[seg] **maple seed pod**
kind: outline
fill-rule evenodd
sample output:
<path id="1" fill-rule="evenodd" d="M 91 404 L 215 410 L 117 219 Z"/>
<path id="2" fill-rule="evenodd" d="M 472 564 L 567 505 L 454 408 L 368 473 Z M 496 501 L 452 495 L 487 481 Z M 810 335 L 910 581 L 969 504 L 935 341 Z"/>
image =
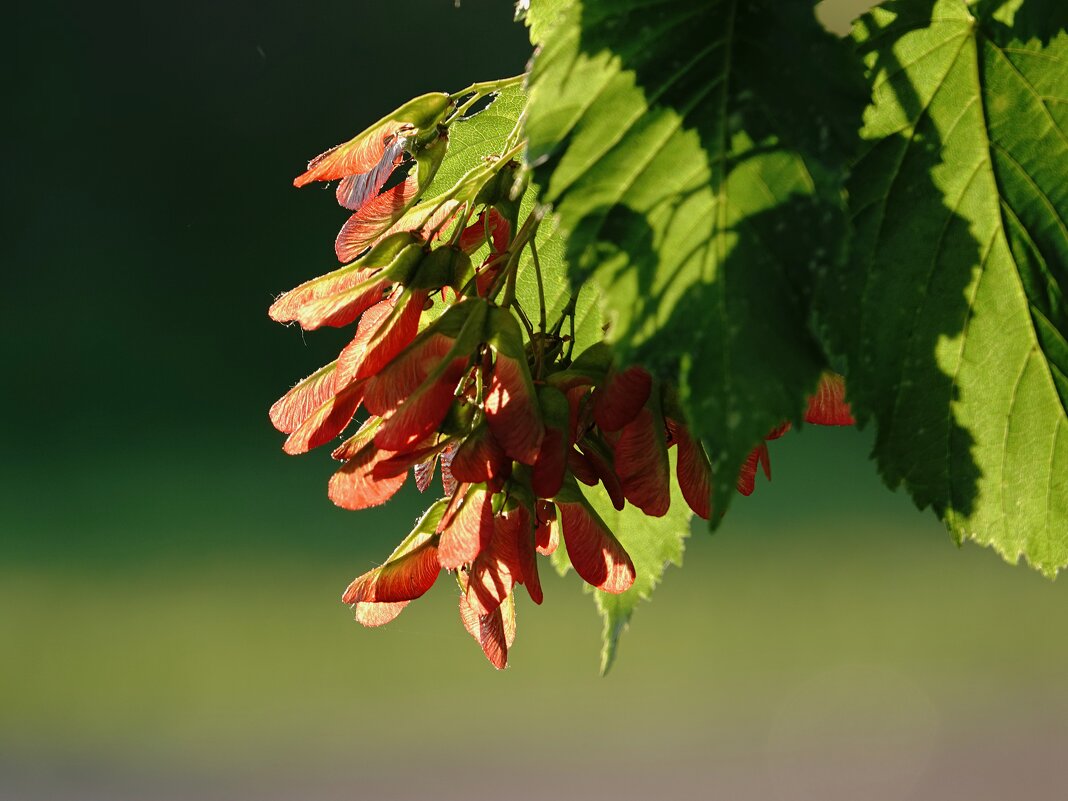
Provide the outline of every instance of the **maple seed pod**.
<path id="1" fill-rule="evenodd" d="M 452 473 L 457 481 L 472 483 L 499 483 L 508 478 L 511 471 L 512 462 L 506 455 L 484 422 L 476 427 L 456 449 L 450 467 Z"/>
<path id="2" fill-rule="evenodd" d="M 460 248 L 470 255 L 475 253 L 483 244 L 490 243 L 492 252 L 499 253 L 507 248 L 510 229 L 510 225 L 494 207 L 480 213 L 474 222 L 468 225 L 461 234 L 458 243 Z"/>
<path id="3" fill-rule="evenodd" d="M 770 457 L 766 443 L 762 443 L 749 453 L 739 473 L 736 484 L 737 491 L 745 496 L 751 495 L 755 489 L 756 476 L 758 465 L 762 468 L 767 480 L 771 479 Z"/>
<path id="4" fill-rule="evenodd" d="M 647 404 L 641 408 L 633 419 L 624 426 L 614 449 L 614 466 L 626 499 L 650 516 L 659 517 L 667 513 L 670 505 L 670 466 L 665 438 L 665 424 L 660 410 L 659 393 L 654 393 Z"/>
<path id="5" fill-rule="evenodd" d="M 850 405 L 845 399 L 845 382 L 842 376 L 826 371 L 821 377 L 816 393 L 809 398 L 808 405 L 804 418 L 806 422 L 822 425 L 849 426 L 855 424 Z"/>
<path id="6" fill-rule="evenodd" d="M 548 556 L 555 552 L 559 542 L 559 529 L 556 506 L 551 501 L 538 500 L 535 505 L 535 540 L 537 553 Z"/>
<path id="7" fill-rule="evenodd" d="M 360 253 L 377 242 L 382 237 L 390 234 L 394 225 L 403 217 L 435 175 L 447 149 L 448 141 L 446 136 L 440 136 L 415 156 L 414 168 L 397 184 L 368 200 L 344 223 L 335 240 L 335 252 L 339 261 L 346 262 L 358 257 Z"/>
<path id="8" fill-rule="evenodd" d="M 623 593 L 633 584 L 635 577 L 634 565 L 626 551 L 586 500 L 573 481 L 568 481 L 555 501 L 560 513 L 562 534 L 571 564 L 582 579 L 598 589 L 615 594 Z"/>
<path id="9" fill-rule="evenodd" d="M 625 505 L 626 498 L 621 481 L 615 469 L 613 456 L 609 448 L 594 431 L 590 431 L 579 444 L 582 455 L 593 474 L 593 481 L 582 481 L 594 487 L 598 481 L 602 483 L 616 511 L 622 511 Z M 579 460 L 575 459 L 572 468 L 578 478 L 579 474 L 575 467 L 580 464 Z"/>
<path id="10" fill-rule="evenodd" d="M 480 304 L 473 307 L 457 337 L 449 342 L 451 346 L 435 364 L 415 364 L 416 369 L 428 369 L 424 379 L 406 398 L 402 393 L 398 398 L 400 405 L 389 416 L 376 436 L 376 446 L 397 451 L 405 449 L 422 440 L 440 427 L 454 404 L 456 390 L 462 378 L 467 374 L 471 357 L 482 338 L 485 316 L 485 306 Z M 392 369 L 379 373 L 374 380 L 375 387 L 389 381 Z M 418 377 L 411 374 L 404 375 L 398 371 L 398 377 L 407 382 Z M 403 353 L 393 364 L 404 366 Z M 468 304 L 461 304 L 449 310 L 461 309 Z M 408 350 L 418 342 L 417 337 Z"/>
<path id="11" fill-rule="evenodd" d="M 369 379 L 365 401 L 368 411 L 376 415 L 384 415 L 391 412 L 420 389 L 430 378 L 449 368 L 454 360 L 460 360 L 464 366 L 482 339 L 486 313 L 485 304 L 480 300 L 471 299 L 449 307 L 444 314 L 421 331 L 402 352 L 397 355 L 381 372 Z"/>
<path id="12" fill-rule="evenodd" d="M 493 539 L 494 523 L 492 504 L 493 495 L 483 485 L 475 485 L 470 487 L 464 495 L 459 510 L 450 516 L 446 513 L 439 525 L 441 540 L 440 550 L 438 555 L 441 566 L 447 569 L 455 569 L 467 564 L 471 564 Z"/>
<path id="13" fill-rule="evenodd" d="M 486 418 L 490 429 L 508 456 L 527 465 L 533 464 L 537 457 L 545 431 L 526 357 L 521 331 L 510 311 L 494 307 L 490 312 L 488 328 L 491 333 L 488 341 L 496 353 L 485 401 Z"/>
<path id="14" fill-rule="evenodd" d="M 682 495 L 693 512 L 707 521 L 711 518 L 712 472 L 710 463 L 700 443 L 693 438 L 684 425 L 667 418 L 666 423 L 672 439 L 677 446 L 677 479 Z"/>
<path id="15" fill-rule="evenodd" d="M 484 616 L 499 607 L 523 578 L 523 568 L 520 563 L 517 539 L 520 533 L 531 530 L 531 518 L 529 512 L 523 504 L 516 504 L 502 510 L 495 520 L 495 528 L 492 539 L 471 564 L 468 576 L 468 601 L 475 610 Z"/>
<path id="16" fill-rule="evenodd" d="M 362 132 L 352 139 L 321 154 L 309 162 L 308 169 L 294 180 L 294 186 L 300 187 L 315 181 L 327 181 L 369 173 L 379 166 L 391 145 L 400 137 L 417 138 L 421 131 L 433 131 L 439 121 L 443 119 L 451 104 L 449 96 L 441 93 L 431 93 L 413 99 Z"/>
<path id="17" fill-rule="evenodd" d="M 382 299 L 382 294 L 394 280 L 392 276 L 398 269 L 400 256 L 416 241 L 410 234 L 404 233 L 384 240 L 356 262 L 305 282 L 278 297 L 269 309 L 269 316 L 277 322 L 297 322 L 306 330 L 312 330 L 323 325 L 340 326 L 349 324 L 365 309 Z"/>
<path id="18" fill-rule="evenodd" d="M 567 469 L 569 444 L 570 414 L 568 400 L 561 391 L 553 387 L 547 385 L 538 388 L 538 401 L 545 423 L 545 434 L 531 472 L 531 484 L 535 495 L 541 498 L 551 498 L 561 489 Z"/>
<path id="19" fill-rule="evenodd" d="M 296 384 L 283 396 L 270 407 L 269 418 L 276 429 L 283 433 L 290 434 L 298 428 L 314 413 L 316 409 L 336 394 L 336 361 L 321 368 Z"/>
<path id="20" fill-rule="evenodd" d="M 343 385 L 349 381 L 368 378 L 378 373 L 409 345 L 416 335 L 427 295 L 426 291 L 411 291 L 405 290 L 370 308 L 360 317 L 355 337 L 341 352 L 337 361 L 337 382 Z"/>
<path id="21" fill-rule="evenodd" d="M 431 506 L 418 522 L 413 530 L 397 547 L 384 564 L 354 579 L 342 594 L 342 602 L 348 604 L 393 604 L 413 600 L 426 593 L 435 582 L 441 570 L 437 553 L 439 536 L 435 531 L 445 505 L 444 501 L 440 501 Z"/>
<path id="22" fill-rule="evenodd" d="M 595 390 L 593 397 L 593 417 L 599 428 L 606 432 L 618 431 L 637 416 L 649 398 L 652 390 L 652 379 L 648 372 L 637 366 L 632 366 L 621 372 L 610 370 L 604 385 Z"/>
<path id="23" fill-rule="evenodd" d="M 284 452 L 291 455 L 301 454 L 331 441 L 347 427 L 361 404 L 364 396 L 365 383 L 361 381 L 351 384 L 330 397 L 312 412 L 288 437 L 283 446 Z"/>
<path id="24" fill-rule="evenodd" d="M 373 439 L 381 420 L 371 417 L 357 433 L 334 452 L 335 457 L 344 460 L 345 464 L 331 478 L 328 485 L 328 496 L 337 505 L 348 510 L 358 510 L 380 505 L 391 499 L 406 482 L 409 467 L 432 451 L 432 447 L 399 454 L 375 447 Z"/>
<path id="25" fill-rule="evenodd" d="M 507 652 L 514 642 L 516 629 L 514 600 L 511 595 L 497 608 L 487 615 L 482 615 L 469 603 L 466 587 L 458 600 L 461 619 L 466 630 L 479 644 L 490 663 L 499 670 L 507 668 Z"/>
<path id="26" fill-rule="evenodd" d="M 576 447 L 571 450 L 568 454 L 568 468 L 574 477 L 579 481 L 588 486 L 596 486 L 600 479 L 598 472 L 593 466 L 588 458 Z M 615 508 L 622 509 L 621 505 Z M 612 504 L 616 505 L 614 499 Z"/>

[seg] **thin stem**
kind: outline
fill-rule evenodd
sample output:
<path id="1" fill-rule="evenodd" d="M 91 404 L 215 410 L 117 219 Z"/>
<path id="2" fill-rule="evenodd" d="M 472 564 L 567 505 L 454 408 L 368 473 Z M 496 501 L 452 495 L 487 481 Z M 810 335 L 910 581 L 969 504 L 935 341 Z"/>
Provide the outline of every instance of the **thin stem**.
<path id="1" fill-rule="evenodd" d="M 457 246 L 464 231 L 467 228 L 470 218 L 474 211 L 474 204 L 469 202 L 465 202 L 461 213 L 457 215 L 459 223 L 450 238 L 449 246 Z"/>
<path id="2" fill-rule="evenodd" d="M 467 98 L 448 118 L 443 124 L 447 126 L 462 116 L 477 102 L 487 96 L 500 91 L 505 88 L 521 83 L 526 78 L 525 73 L 511 78 L 474 83 L 466 88 L 449 96 L 450 101 L 456 102 L 463 98 Z"/>
<path id="3" fill-rule="evenodd" d="M 472 93 L 482 96 L 495 92 L 507 87 L 520 84 L 525 78 L 527 74 L 524 73 L 519 75 L 508 78 L 473 83 L 466 88 L 449 96 L 450 100 L 455 100 Z"/>
<path id="4" fill-rule="evenodd" d="M 525 144 L 525 142 L 520 142 L 521 134 L 525 122 L 526 108 L 519 114 L 513 127 L 505 141 L 506 148 L 511 147 L 517 144 Z"/>
<path id="5" fill-rule="evenodd" d="M 513 301 L 511 306 L 516 312 L 528 334 L 529 338 L 533 341 L 535 336 L 535 333 L 531 322 L 519 303 L 517 299 Z"/>
<path id="6" fill-rule="evenodd" d="M 573 325 L 573 320 L 576 304 L 576 295 L 572 295 L 567 304 L 562 311 L 559 318 L 554 324 L 550 333 L 554 336 L 558 335 L 562 327 L 565 320 L 571 317 Z"/>
<path id="7" fill-rule="evenodd" d="M 546 305 L 542 272 L 536 246 L 536 238 L 532 237 L 529 241 L 535 273 L 539 299 L 539 330 L 544 334 L 546 330 Z"/>
<path id="8" fill-rule="evenodd" d="M 565 353 L 564 361 L 565 365 L 570 365 L 575 341 L 575 315 L 573 305 L 569 317 L 569 340 L 566 355 Z"/>
<path id="9" fill-rule="evenodd" d="M 527 218 L 509 245 L 510 257 L 504 269 L 507 276 L 504 297 L 500 305 L 506 307 L 511 305 L 515 297 L 516 283 L 521 253 L 527 242 L 531 240 L 536 232 L 541 220 L 541 214 L 535 209 Z"/>

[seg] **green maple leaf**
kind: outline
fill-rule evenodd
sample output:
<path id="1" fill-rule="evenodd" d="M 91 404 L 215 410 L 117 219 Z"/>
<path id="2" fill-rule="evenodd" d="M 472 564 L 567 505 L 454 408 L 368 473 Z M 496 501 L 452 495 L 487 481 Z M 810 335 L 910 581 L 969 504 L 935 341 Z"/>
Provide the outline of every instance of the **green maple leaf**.
<path id="1" fill-rule="evenodd" d="M 855 231 L 853 269 L 830 279 L 818 299 L 829 342 L 848 357 L 848 392 L 861 418 L 877 421 L 876 458 L 888 485 L 905 484 L 919 506 L 932 506 L 956 536 L 991 545 L 1013 562 L 1022 555 L 1049 575 L 1068 564 L 1068 324 L 1064 292 L 1068 284 L 1068 40 L 1065 5 L 1047 3 L 1045 17 L 1031 11 L 1044 4 L 1012 2 L 968 4 L 959 0 L 899 0 L 882 5 L 856 23 L 854 39 L 864 58 L 873 95 L 862 133 L 866 145 L 848 185 Z"/>
<path id="2" fill-rule="evenodd" d="M 432 182 L 424 193 L 425 198 L 434 198 L 450 189 L 468 173 L 483 163 L 487 157 L 495 156 L 503 152 L 509 135 L 513 130 L 526 104 L 526 96 L 522 87 L 517 84 L 504 87 L 492 95 L 487 106 L 465 117 L 459 118 L 449 126 L 449 137 L 447 153 Z"/>
<path id="3" fill-rule="evenodd" d="M 583 488 L 584 494 L 607 525 L 616 535 L 634 562 L 636 575 L 635 582 L 626 592 L 616 595 L 597 590 L 593 591 L 597 607 L 604 619 L 603 642 L 600 667 L 602 675 L 610 669 L 614 661 L 621 635 L 627 628 L 635 608 L 641 600 L 648 600 L 670 564 L 681 567 L 685 539 L 689 533 L 692 515 L 676 481 L 672 481 L 671 507 L 663 518 L 651 518 L 629 503 L 620 511 L 616 511 L 602 487 Z M 671 453 L 672 476 L 674 475 L 677 453 Z"/>
<path id="4" fill-rule="evenodd" d="M 521 0 L 516 7 L 521 13 L 529 29 L 529 35 L 532 44 L 536 45 L 542 42 L 547 32 L 559 20 L 570 3 L 571 0 Z"/>
<path id="5" fill-rule="evenodd" d="M 526 128 L 530 161 L 544 200 L 553 204 L 568 239 L 566 255 L 573 284 L 593 287 L 605 310 L 609 337 L 624 360 L 636 360 L 677 383 L 691 423 L 707 448 L 716 474 L 715 507 L 725 510 L 739 468 L 751 448 L 783 418 L 796 418 L 826 363 L 808 324 L 812 276 L 840 264 L 844 254 L 844 203 L 841 192 L 841 158 L 852 148 L 864 96 L 849 80 L 853 63 L 846 47 L 818 26 L 810 2 L 715 0 L 584 0 L 573 3 L 547 31 L 532 69 Z"/>
<path id="6" fill-rule="evenodd" d="M 681 568 L 685 540 L 690 531 L 690 522 L 693 516 L 682 495 L 677 482 L 672 481 L 671 504 L 667 514 L 659 518 L 649 516 L 629 503 L 620 511 L 616 510 L 603 486 L 581 487 L 581 492 L 601 519 L 617 537 L 633 561 L 636 575 L 634 584 L 623 594 L 610 594 L 584 584 L 585 590 L 593 594 L 595 602 L 604 622 L 600 668 L 602 675 L 606 674 L 614 662 L 621 636 L 626 630 L 635 609 L 641 600 L 648 600 L 662 579 L 667 567 L 673 564 Z M 560 575 L 565 575 L 571 568 L 564 540 L 562 537 L 550 561 Z M 672 476 L 675 470 L 677 454 L 670 453 Z"/>

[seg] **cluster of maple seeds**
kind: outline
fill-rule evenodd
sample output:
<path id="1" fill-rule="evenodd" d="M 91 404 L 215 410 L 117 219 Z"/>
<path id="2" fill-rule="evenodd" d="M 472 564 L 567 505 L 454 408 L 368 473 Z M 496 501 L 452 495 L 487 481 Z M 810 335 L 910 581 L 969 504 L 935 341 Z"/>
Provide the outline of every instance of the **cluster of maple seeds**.
<path id="1" fill-rule="evenodd" d="M 678 447 L 676 476 L 685 501 L 700 517 L 711 517 L 712 471 L 702 446 L 687 430 L 672 390 L 638 366 L 618 370 L 609 347 L 599 343 L 570 360 L 558 327 L 525 338 L 508 300 L 496 302 L 510 270 L 517 270 L 514 202 L 483 195 L 481 213 L 472 221 L 475 204 L 447 202 L 412 208 L 447 148 L 447 131 L 436 124 L 446 110 L 436 98 L 430 135 L 408 115 L 400 113 L 312 161 L 295 183 L 338 180 L 338 203 L 354 212 L 335 243 L 338 259 L 353 263 L 281 295 L 269 310 L 273 319 L 310 329 L 355 325 L 355 336 L 335 361 L 300 382 L 271 407 L 271 422 L 288 436 L 284 450 L 295 455 L 335 440 L 364 408 L 367 416 L 357 431 L 332 452 L 344 465 L 330 478 L 329 496 L 338 506 L 355 510 L 380 505 L 396 495 L 411 472 L 423 492 L 439 467 L 444 491 L 384 564 L 356 578 L 342 594 L 360 622 L 370 627 L 387 623 L 434 584 L 442 570 L 455 572 L 462 621 L 494 666 L 503 669 L 515 633 L 514 590 L 521 583 L 535 604 L 543 600 L 536 555 L 550 555 L 563 541 L 570 563 L 585 582 L 608 593 L 624 593 L 636 579 L 633 561 L 577 485 L 602 486 L 617 510 L 629 503 L 651 516 L 663 516 L 671 505 L 669 448 Z M 807 421 L 835 425 L 852 424 L 840 377 L 827 374 L 809 405 Z M 736 481 L 739 492 L 752 493 L 758 465 L 771 477 L 766 443 L 752 451 Z M 470 257 L 486 245 L 488 254 L 476 270 Z M 790 428 L 787 422 L 767 435 L 771 440 Z"/>

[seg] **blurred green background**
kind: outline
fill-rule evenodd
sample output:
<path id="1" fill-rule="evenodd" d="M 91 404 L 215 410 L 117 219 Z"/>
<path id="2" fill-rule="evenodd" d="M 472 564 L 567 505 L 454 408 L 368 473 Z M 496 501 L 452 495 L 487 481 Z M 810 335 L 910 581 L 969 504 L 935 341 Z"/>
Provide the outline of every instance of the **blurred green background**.
<path id="1" fill-rule="evenodd" d="M 4 259 L 2 418 L 8 421 L 0 462 L 0 799 L 49 799 L 635 798 L 850 799 L 1060 797 L 1068 733 L 1068 650 L 1063 635 L 1068 589 L 971 545 L 958 550 L 935 519 L 883 489 L 867 456 L 867 432 L 808 429 L 771 444 L 775 480 L 736 504 L 718 534 L 694 533 L 683 570 L 671 569 L 654 603 L 639 609 L 611 676 L 597 678 L 600 623 L 578 580 L 548 577 L 544 607 L 521 603 L 511 668 L 495 673 L 462 628 L 447 581 L 385 630 L 362 630 L 337 599 L 346 582 L 384 557 L 426 502 L 413 491 L 384 509 L 355 514 L 334 509 L 325 496 L 329 454 L 285 458 L 265 410 L 292 382 L 331 358 L 344 336 L 335 330 L 308 335 L 272 324 L 264 313 L 273 295 L 332 267 L 332 238 L 344 217 L 327 192 L 290 187 L 307 158 L 356 132 L 412 95 L 520 72 L 530 52 L 505 0 L 245 2 L 178 5 L 41 2 L 8 11 Z M 821 9 L 839 29 L 864 3 L 842 0 Z"/>

